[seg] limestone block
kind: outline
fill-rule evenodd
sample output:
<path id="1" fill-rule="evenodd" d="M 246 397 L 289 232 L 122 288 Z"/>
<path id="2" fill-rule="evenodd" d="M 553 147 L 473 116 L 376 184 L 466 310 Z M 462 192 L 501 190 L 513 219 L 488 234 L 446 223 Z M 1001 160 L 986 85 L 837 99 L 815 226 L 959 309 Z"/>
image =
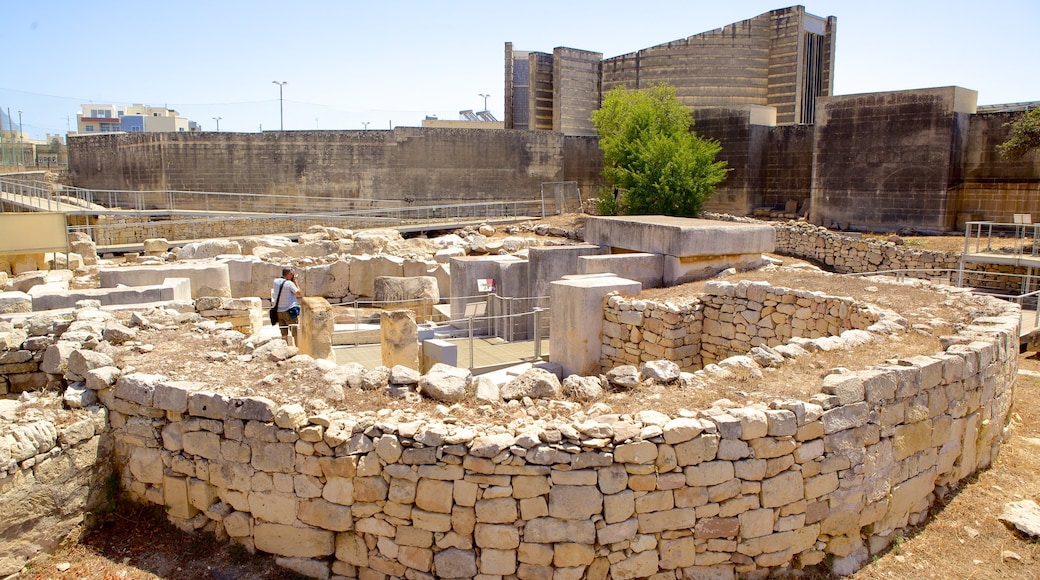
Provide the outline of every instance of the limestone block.
<path id="1" fill-rule="evenodd" d="M 46 373 L 53 374 L 64 374 L 68 368 L 68 360 L 72 353 L 78 348 L 78 344 L 68 341 L 59 340 L 59 341 L 47 347 L 40 365 L 40 370 Z"/>
<path id="2" fill-rule="evenodd" d="M 786 471 L 776 476 L 763 480 L 761 495 L 762 499 L 761 503 L 764 508 L 779 507 L 804 499 L 804 488 L 801 474 L 793 471 Z"/>
<path id="3" fill-rule="evenodd" d="M 368 549 L 364 539 L 360 534 L 348 531 L 343 533 L 337 534 L 335 542 L 335 553 L 337 559 L 355 566 L 364 567 L 368 567 Z"/>
<path id="4" fill-rule="evenodd" d="M 616 562 L 610 565 L 610 577 L 616 580 L 628 580 L 649 577 L 656 573 L 659 568 L 658 553 L 655 549 L 638 553 Z"/>
<path id="5" fill-rule="evenodd" d="M 696 522 L 696 511 L 692 508 L 676 508 L 669 510 L 641 514 L 637 516 L 640 533 L 647 534 L 657 533 L 669 530 L 692 529 Z"/>
<path id="6" fill-rule="evenodd" d="M 565 520 L 580 519 L 588 519 L 602 511 L 603 505 L 603 496 L 595 487 L 575 485 L 553 485 L 549 491 L 549 516 Z"/>
<path id="7" fill-rule="evenodd" d="M 654 443 L 647 441 L 642 441 L 633 443 L 620 445 L 615 448 L 614 459 L 616 463 L 648 464 L 652 463 L 657 458 L 658 452 L 658 448 Z"/>
<path id="8" fill-rule="evenodd" d="M 227 417 L 237 419 L 252 421 L 269 422 L 273 420 L 277 404 L 270 399 L 260 396 L 248 396 L 246 397 L 237 397 L 233 398 L 228 401 L 228 408 Z"/>
<path id="9" fill-rule="evenodd" d="M 155 383 L 153 393 L 153 404 L 156 408 L 177 413 L 184 413 L 188 411 L 188 398 L 190 393 L 201 390 L 206 387 L 205 383 L 193 381 L 177 381 L 163 380 Z M 88 373 L 88 384 L 89 386 L 92 374 Z M 96 373 L 101 369 L 96 369 L 90 373 Z"/>
<path id="10" fill-rule="evenodd" d="M 84 380 L 88 371 L 98 368 L 113 366 L 113 359 L 109 356 L 100 352 L 89 350 L 77 349 L 70 353 L 68 361 L 68 373 L 80 380 Z"/>
<path id="11" fill-rule="evenodd" d="M 300 268 L 300 274 L 301 292 L 306 296 L 317 296 L 336 299 L 344 297 L 350 294 L 351 263 L 349 259 L 342 258 L 334 262 L 327 264 L 321 264 Z"/>
<path id="12" fill-rule="evenodd" d="M 263 493 L 253 492 L 248 495 L 249 508 L 254 517 L 267 522 L 290 525 L 297 520 L 298 503 L 294 496 L 274 493 Z"/>
<path id="13" fill-rule="evenodd" d="M 387 367 L 401 365 L 418 370 L 420 361 L 419 354 L 418 329 L 415 319 L 415 313 L 410 310 L 394 310 L 380 312 L 380 335 L 382 358 L 382 364 Z"/>
<path id="14" fill-rule="evenodd" d="M 333 342 L 332 337 L 336 321 L 332 307 L 326 299 L 315 296 L 307 296 L 300 301 L 300 329 L 298 329 L 296 340 L 301 354 L 308 354 L 312 359 L 319 360 L 336 361 L 336 355 L 332 350 Z"/>
<path id="15" fill-rule="evenodd" d="M 610 292 L 618 292 L 623 295 L 638 295 L 642 285 L 635 281 L 608 276 L 600 277 L 579 278 L 551 282 L 550 287 L 552 310 L 550 337 L 550 361 L 561 365 L 563 374 L 593 375 L 600 365 L 601 353 L 601 338 L 603 301 Z"/>
<path id="16" fill-rule="evenodd" d="M 515 525 L 505 524 L 476 524 L 474 532 L 474 537 L 475 545 L 481 548 L 486 548 L 504 550 L 516 550 L 520 545 L 519 531 Z"/>
<path id="17" fill-rule="evenodd" d="M 437 578 L 472 578 L 476 576 L 478 572 L 475 552 L 453 548 L 440 551 L 434 556 L 434 565 L 433 570 Z"/>
<path id="18" fill-rule="evenodd" d="M 432 318 L 432 307 L 440 301 L 439 289 L 436 277 L 430 276 L 398 277 L 381 276 L 374 279 L 374 301 L 383 308 L 392 309 L 410 309 L 415 311 L 418 319 L 426 320 Z"/>
<path id="19" fill-rule="evenodd" d="M 524 542 L 543 543 L 576 542 L 586 544 L 593 544 L 596 539 L 596 532 L 595 525 L 592 521 L 564 520 L 548 517 L 543 517 L 528 521 L 524 530 Z"/>
<path id="20" fill-rule="evenodd" d="M 395 256 L 379 255 L 375 256 L 363 255 L 354 257 L 351 262 L 350 269 L 350 280 L 349 289 L 350 293 L 356 296 L 374 297 L 375 278 L 382 276 L 402 277 L 404 259 Z"/>
<path id="21" fill-rule="evenodd" d="M 252 523 L 252 519 L 247 512 L 235 511 L 222 520 L 225 531 L 233 538 L 251 536 Z"/>
<path id="22" fill-rule="evenodd" d="M 536 367 L 527 370 L 504 385 L 500 389 L 500 396 L 506 400 L 521 399 L 525 397 L 549 399 L 557 399 L 561 397 L 562 387 L 558 377 L 545 369 Z"/>
<path id="23" fill-rule="evenodd" d="M 204 431 L 187 432 L 182 435 L 182 444 L 185 453 L 189 455 L 196 455 L 207 459 L 214 460 L 221 459 L 220 437 L 215 433 Z"/>
<path id="24" fill-rule="evenodd" d="M 472 374 L 469 370 L 440 363 L 436 363 L 430 369 L 419 381 L 419 392 L 437 401 L 452 403 L 465 399 L 467 395 L 467 390 L 472 382 Z"/>
<path id="25" fill-rule="evenodd" d="M 254 544 L 258 550 L 289 557 L 308 558 L 320 558 L 336 552 L 335 543 L 335 534 L 330 531 L 307 527 L 300 527 L 273 523 L 257 522 L 254 528 Z"/>
<path id="26" fill-rule="evenodd" d="M 147 406 L 151 406 L 153 402 L 154 390 L 156 385 L 165 380 L 164 376 L 136 372 L 120 376 L 116 381 L 114 389 L 114 395 L 118 398 L 142 405 Z"/>
<path id="27" fill-rule="evenodd" d="M 453 504 L 453 485 L 451 481 L 436 480 L 425 478 L 421 478 L 418 482 L 415 497 L 415 505 L 419 508 L 428 511 L 439 513 L 451 513 Z"/>
<path id="28" fill-rule="evenodd" d="M 152 238 L 148 239 L 145 239 L 143 243 L 143 250 L 148 255 L 160 255 L 168 252 L 170 246 L 168 240 L 164 238 Z"/>
<path id="29" fill-rule="evenodd" d="M 188 492 L 187 478 L 179 477 L 165 476 L 162 483 L 163 499 L 169 515 L 176 518 L 187 519 L 194 517 L 198 513 L 198 509 L 190 503 Z"/>
<path id="30" fill-rule="evenodd" d="M 128 461 L 128 465 L 131 473 L 137 481 L 150 484 L 159 484 L 163 483 L 164 467 L 161 457 L 161 452 L 159 449 L 138 447 L 133 450 Z"/>
<path id="31" fill-rule="evenodd" d="M 496 524 L 494 523 L 509 524 L 515 522 L 518 517 L 518 508 L 516 500 L 506 496 L 506 498 L 501 498 L 482 500 L 478 500 L 475 505 L 476 522 Z"/>

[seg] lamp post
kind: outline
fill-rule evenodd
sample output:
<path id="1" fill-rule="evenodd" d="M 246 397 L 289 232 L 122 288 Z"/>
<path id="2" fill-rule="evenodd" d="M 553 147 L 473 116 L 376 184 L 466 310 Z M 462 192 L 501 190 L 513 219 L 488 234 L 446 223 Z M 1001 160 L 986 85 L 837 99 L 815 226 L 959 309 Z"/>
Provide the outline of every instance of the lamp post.
<path id="1" fill-rule="evenodd" d="M 19 125 L 19 164 L 24 165 L 25 156 L 24 155 L 24 141 L 23 130 L 22 117 L 23 111 L 18 109 Z"/>
<path id="2" fill-rule="evenodd" d="M 216 123 L 216 132 L 220 132 L 219 123 L 219 121 L 223 118 L 218 116 L 219 117 L 213 117 L 213 121 L 214 119 Z"/>
<path id="3" fill-rule="evenodd" d="M 484 111 L 487 111 L 487 100 L 490 96 L 490 94 L 479 94 L 478 96 L 482 97 L 484 100 Z"/>
<path id="4" fill-rule="evenodd" d="M 287 83 L 287 81 L 271 81 L 275 84 L 279 85 L 279 91 L 280 113 L 280 130 L 284 132 L 284 119 L 283 92 L 283 88 Z"/>
<path id="5" fill-rule="evenodd" d="M 364 130 L 368 131 L 367 130 L 367 128 L 370 123 L 370 122 L 365 121 L 367 122 L 362 122 L 363 127 L 364 125 Z"/>

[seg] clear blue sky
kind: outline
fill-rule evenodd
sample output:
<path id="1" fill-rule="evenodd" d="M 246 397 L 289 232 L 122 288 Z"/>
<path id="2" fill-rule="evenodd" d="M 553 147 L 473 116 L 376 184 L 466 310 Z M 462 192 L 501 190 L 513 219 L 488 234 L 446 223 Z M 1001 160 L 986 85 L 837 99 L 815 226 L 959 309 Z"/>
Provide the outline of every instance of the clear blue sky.
<path id="1" fill-rule="evenodd" d="M 76 114 L 83 103 L 167 105 L 212 131 L 219 116 L 221 131 L 275 130 L 279 123 L 278 87 L 272 81 L 284 81 L 285 129 L 353 129 L 419 125 L 426 114 L 454 120 L 462 109 L 483 109 L 485 93 L 489 110 L 502 120 L 504 42 L 511 41 L 517 49 L 550 52 L 560 46 L 596 51 L 611 57 L 727 25 L 789 4 L 779 1 L 742 0 L 723 2 L 688 0 L 662 1 L 570 0 L 527 4 L 467 1 L 227 0 L 154 2 L 150 0 L 8 0 L 0 5 L 5 57 L 0 68 L 0 107 L 22 113 L 24 130 L 34 138 L 75 129 Z M 894 0 L 805 1 L 809 14 L 838 17 L 835 95 L 955 85 L 978 90 L 980 105 L 1040 100 L 1040 43 L 1036 42 L 1038 12 L 1035 0 L 992 0 L 987 2 Z"/>

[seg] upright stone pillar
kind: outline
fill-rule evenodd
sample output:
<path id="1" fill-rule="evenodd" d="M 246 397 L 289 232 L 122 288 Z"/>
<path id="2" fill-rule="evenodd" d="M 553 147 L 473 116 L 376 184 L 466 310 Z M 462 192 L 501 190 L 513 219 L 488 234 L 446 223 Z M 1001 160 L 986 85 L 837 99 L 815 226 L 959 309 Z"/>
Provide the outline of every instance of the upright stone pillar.
<path id="1" fill-rule="evenodd" d="M 334 313 L 331 306 L 324 297 L 303 297 L 300 302 L 301 308 L 297 338 L 297 346 L 301 354 L 306 354 L 316 359 L 335 360 L 332 345 L 332 336 L 334 328 Z"/>
<path id="2" fill-rule="evenodd" d="M 571 374 L 586 375 L 595 374 L 599 369 L 602 349 L 603 301 L 610 292 L 617 291 L 624 295 L 635 296 L 641 292 L 640 282 L 614 276 L 594 275 L 586 278 L 578 277 L 556 281 L 550 283 L 551 311 L 550 336 L 550 362 L 561 365 L 564 377 Z"/>
<path id="3" fill-rule="evenodd" d="M 396 365 L 401 365 L 420 371 L 418 332 L 414 310 L 385 310 L 380 313 L 380 335 L 382 362 L 384 366 L 391 368 Z"/>

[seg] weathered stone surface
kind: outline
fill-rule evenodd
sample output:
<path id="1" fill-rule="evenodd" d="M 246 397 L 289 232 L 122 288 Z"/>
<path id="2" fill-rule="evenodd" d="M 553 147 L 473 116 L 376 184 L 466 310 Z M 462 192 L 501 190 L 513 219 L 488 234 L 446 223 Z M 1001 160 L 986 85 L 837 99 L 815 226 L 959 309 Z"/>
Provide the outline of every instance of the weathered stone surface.
<path id="1" fill-rule="evenodd" d="M 532 398 L 559 399 L 562 393 L 562 386 L 557 376 L 543 368 L 532 368 L 513 379 L 500 388 L 500 396 L 505 400 L 520 399 L 526 397 Z"/>
<path id="2" fill-rule="evenodd" d="M 1033 500 L 1023 500 L 1016 502 L 1010 502 L 1005 505 L 998 519 L 1014 527 L 1021 532 L 1032 537 L 1036 537 L 1040 536 L 1040 507 Z"/>
<path id="3" fill-rule="evenodd" d="M 436 363 L 430 369 L 419 381 L 419 392 L 437 401 L 452 403 L 460 401 L 466 398 L 468 389 L 472 383 L 472 374 L 469 370 L 440 363 Z"/>
<path id="4" fill-rule="evenodd" d="M 580 401 L 594 401 L 600 399 L 604 392 L 599 377 L 591 376 L 580 376 L 571 374 L 562 381 L 562 394 L 569 398 Z"/>
<path id="5" fill-rule="evenodd" d="M 453 548 L 438 552 L 434 557 L 434 566 L 433 570 L 437 578 L 471 578 L 477 575 L 478 570 L 476 560 L 476 555 L 472 551 L 462 550 Z"/>
<path id="6" fill-rule="evenodd" d="M 253 536 L 256 548 L 263 551 L 283 556 L 302 558 L 319 558 L 327 556 L 336 552 L 335 541 L 335 534 L 331 531 L 324 530 L 308 527 L 300 527 L 272 523 L 258 522 L 254 527 L 254 532 Z"/>

